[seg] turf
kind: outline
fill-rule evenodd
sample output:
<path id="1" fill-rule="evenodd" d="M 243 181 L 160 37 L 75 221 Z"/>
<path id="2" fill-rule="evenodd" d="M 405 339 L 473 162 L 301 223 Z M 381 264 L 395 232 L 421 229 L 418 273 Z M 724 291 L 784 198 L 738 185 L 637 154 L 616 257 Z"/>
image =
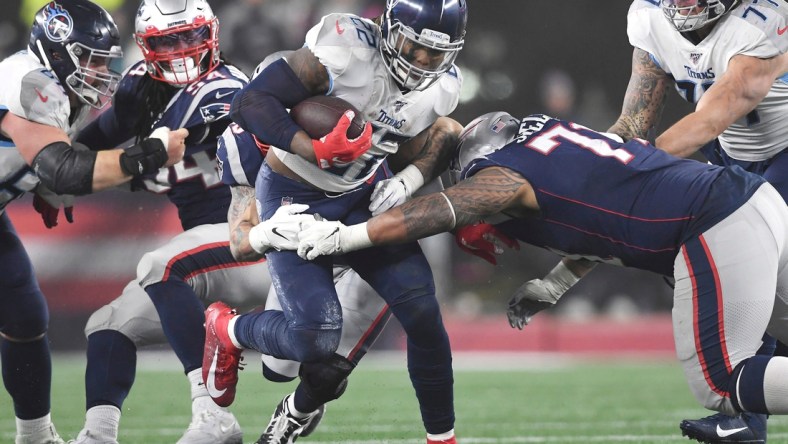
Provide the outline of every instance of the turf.
<path id="1" fill-rule="evenodd" d="M 455 393 L 458 437 L 461 443 L 643 443 L 690 442 L 681 436 L 677 425 L 682 418 L 699 417 L 707 414 L 690 395 L 679 366 L 668 360 L 645 361 L 618 359 L 604 361 L 570 360 L 531 356 L 513 361 L 486 355 L 473 355 L 455 359 Z M 417 405 L 401 355 L 391 359 L 372 359 L 355 372 L 345 396 L 329 405 L 324 421 L 313 435 L 298 441 L 305 443 L 424 443 L 424 436 Z M 142 359 L 132 393 L 125 403 L 121 426 L 120 442 L 124 444 L 175 443 L 190 420 L 187 381 L 170 358 Z M 255 442 L 276 404 L 295 385 L 266 383 L 259 374 L 259 361 L 253 358 L 242 374 L 238 395 L 232 408 L 245 432 L 245 442 Z M 54 361 L 53 416 L 59 431 L 66 439 L 75 437 L 84 420 L 83 359 L 57 356 Z M 0 442 L 13 442 L 14 420 L 9 398 L 3 391 L 0 395 Z M 772 416 L 769 425 L 769 442 L 788 442 L 788 420 Z"/>

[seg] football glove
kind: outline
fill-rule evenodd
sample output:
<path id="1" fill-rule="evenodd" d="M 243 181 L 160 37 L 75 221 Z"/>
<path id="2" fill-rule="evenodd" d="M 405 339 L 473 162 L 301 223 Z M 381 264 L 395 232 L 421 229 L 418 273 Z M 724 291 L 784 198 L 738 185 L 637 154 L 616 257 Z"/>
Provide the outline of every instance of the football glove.
<path id="1" fill-rule="evenodd" d="M 365 223 L 347 226 L 337 221 L 321 221 L 310 223 L 308 227 L 299 234 L 298 256 L 307 260 L 313 260 L 319 256 L 345 253 L 367 247 L 372 245 L 367 232 Z"/>
<path id="2" fill-rule="evenodd" d="M 346 111 L 332 131 L 318 140 L 313 139 L 312 143 L 318 166 L 322 169 L 326 169 L 338 164 L 346 164 L 353 161 L 368 151 L 372 144 L 372 129 L 371 124 L 367 122 L 361 135 L 354 139 L 348 139 L 347 131 L 355 115 L 354 111 Z"/>
<path id="3" fill-rule="evenodd" d="M 534 279 L 527 282 L 518 288 L 510 300 L 507 311 L 507 316 L 510 327 L 522 330 L 530 321 L 535 314 L 554 305 L 566 291 L 580 279 L 560 261 L 552 271 L 542 279 Z"/>
<path id="4" fill-rule="evenodd" d="M 43 184 L 39 183 L 34 192 L 33 204 L 34 210 L 40 214 L 46 227 L 50 229 L 58 225 L 59 208 L 63 206 L 63 212 L 67 222 L 73 223 L 73 210 L 74 196 L 70 195 L 59 195 L 46 188 Z"/>
<path id="5" fill-rule="evenodd" d="M 504 246 L 516 250 L 520 249 L 518 241 L 508 236 L 490 224 L 486 223 L 482 221 L 468 226 L 461 227 L 455 231 L 455 240 L 458 246 L 465 252 L 479 257 L 489 262 L 494 265 L 497 265 L 496 255 L 504 254 Z"/>
<path id="6" fill-rule="evenodd" d="M 424 178 L 418 168 L 413 165 L 410 165 L 389 179 L 383 180 L 377 183 L 371 197 L 371 201 L 369 208 L 373 216 L 383 213 L 389 209 L 402 204 L 417 190 L 424 184 Z"/>
<path id="7" fill-rule="evenodd" d="M 298 233 L 310 223 L 315 221 L 315 217 L 311 214 L 301 214 L 310 207 L 303 204 L 291 204 L 279 207 L 273 215 L 268 219 L 253 227 L 250 231 L 248 237 L 250 245 L 255 251 L 262 254 L 269 249 L 273 248 L 279 251 L 284 250 L 295 250 L 298 246 Z"/>

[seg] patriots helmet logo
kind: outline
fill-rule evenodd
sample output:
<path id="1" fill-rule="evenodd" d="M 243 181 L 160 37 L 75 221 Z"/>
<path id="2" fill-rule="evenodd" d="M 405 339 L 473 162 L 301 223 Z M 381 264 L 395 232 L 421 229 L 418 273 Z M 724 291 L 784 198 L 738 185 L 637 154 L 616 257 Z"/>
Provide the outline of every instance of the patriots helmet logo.
<path id="1" fill-rule="evenodd" d="M 201 107 L 200 110 L 201 115 L 205 123 L 210 123 L 220 119 L 228 115 L 229 114 L 231 105 L 227 103 L 215 103 L 207 105 Z"/>
<path id="2" fill-rule="evenodd" d="M 48 4 L 44 11 L 44 27 L 45 33 L 50 40 L 54 42 L 62 42 L 69 38 L 73 30 L 73 20 L 68 11 L 64 9 L 61 5 L 53 1 Z"/>

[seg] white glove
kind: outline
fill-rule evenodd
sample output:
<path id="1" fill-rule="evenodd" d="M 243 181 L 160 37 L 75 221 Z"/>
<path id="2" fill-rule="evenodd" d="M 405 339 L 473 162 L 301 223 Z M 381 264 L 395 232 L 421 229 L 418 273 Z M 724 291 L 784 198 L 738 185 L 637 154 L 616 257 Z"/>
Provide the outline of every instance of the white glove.
<path id="1" fill-rule="evenodd" d="M 284 205 L 277 209 L 273 216 L 267 220 L 262 222 L 251 229 L 248 236 L 250 245 L 256 252 L 263 254 L 267 249 L 274 248 L 279 251 L 284 250 L 295 250 L 298 246 L 298 233 L 303 229 L 307 227 L 309 223 L 314 223 L 315 219 L 314 215 L 308 214 L 301 214 L 310 207 L 308 205 L 300 204 L 291 204 L 289 205 Z"/>
<path id="2" fill-rule="evenodd" d="M 510 300 L 507 312 L 507 316 L 510 326 L 522 330 L 524 326 L 528 324 L 533 316 L 544 309 L 552 307 L 569 288 L 579 281 L 579 277 L 575 275 L 566 267 L 562 261 L 543 279 L 534 279 L 527 282 L 518 288 Z"/>
<path id="3" fill-rule="evenodd" d="M 312 221 L 307 228 L 298 235 L 298 254 L 302 259 L 313 260 L 319 256 L 345 253 L 368 247 L 372 245 L 366 230 L 366 223 L 347 226 L 337 221 Z"/>
<path id="4" fill-rule="evenodd" d="M 410 165 L 404 169 L 390 179 L 383 180 L 377 183 L 371 196 L 369 208 L 373 216 L 375 216 L 403 203 L 417 190 L 424 184 L 424 179 L 418 168 L 413 165 Z"/>

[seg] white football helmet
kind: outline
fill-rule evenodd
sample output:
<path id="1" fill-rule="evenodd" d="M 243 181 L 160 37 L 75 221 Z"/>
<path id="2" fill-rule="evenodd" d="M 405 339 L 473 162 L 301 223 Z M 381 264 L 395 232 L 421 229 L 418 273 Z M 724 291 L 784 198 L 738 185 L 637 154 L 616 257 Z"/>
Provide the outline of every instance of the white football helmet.
<path id="1" fill-rule="evenodd" d="M 684 32 L 697 30 L 718 19 L 737 5 L 740 0 L 660 0 L 660 7 L 667 18 L 677 31 Z"/>
<path id="2" fill-rule="evenodd" d="M 175 85 L 185 85 L 201 79 L 215 68 L 219 61 L 218 32 L 218 21 L 206 0 L 143 0 L 138 10 L 135 22 L 135 41 L 141 49 L 150 77 Z"/>

